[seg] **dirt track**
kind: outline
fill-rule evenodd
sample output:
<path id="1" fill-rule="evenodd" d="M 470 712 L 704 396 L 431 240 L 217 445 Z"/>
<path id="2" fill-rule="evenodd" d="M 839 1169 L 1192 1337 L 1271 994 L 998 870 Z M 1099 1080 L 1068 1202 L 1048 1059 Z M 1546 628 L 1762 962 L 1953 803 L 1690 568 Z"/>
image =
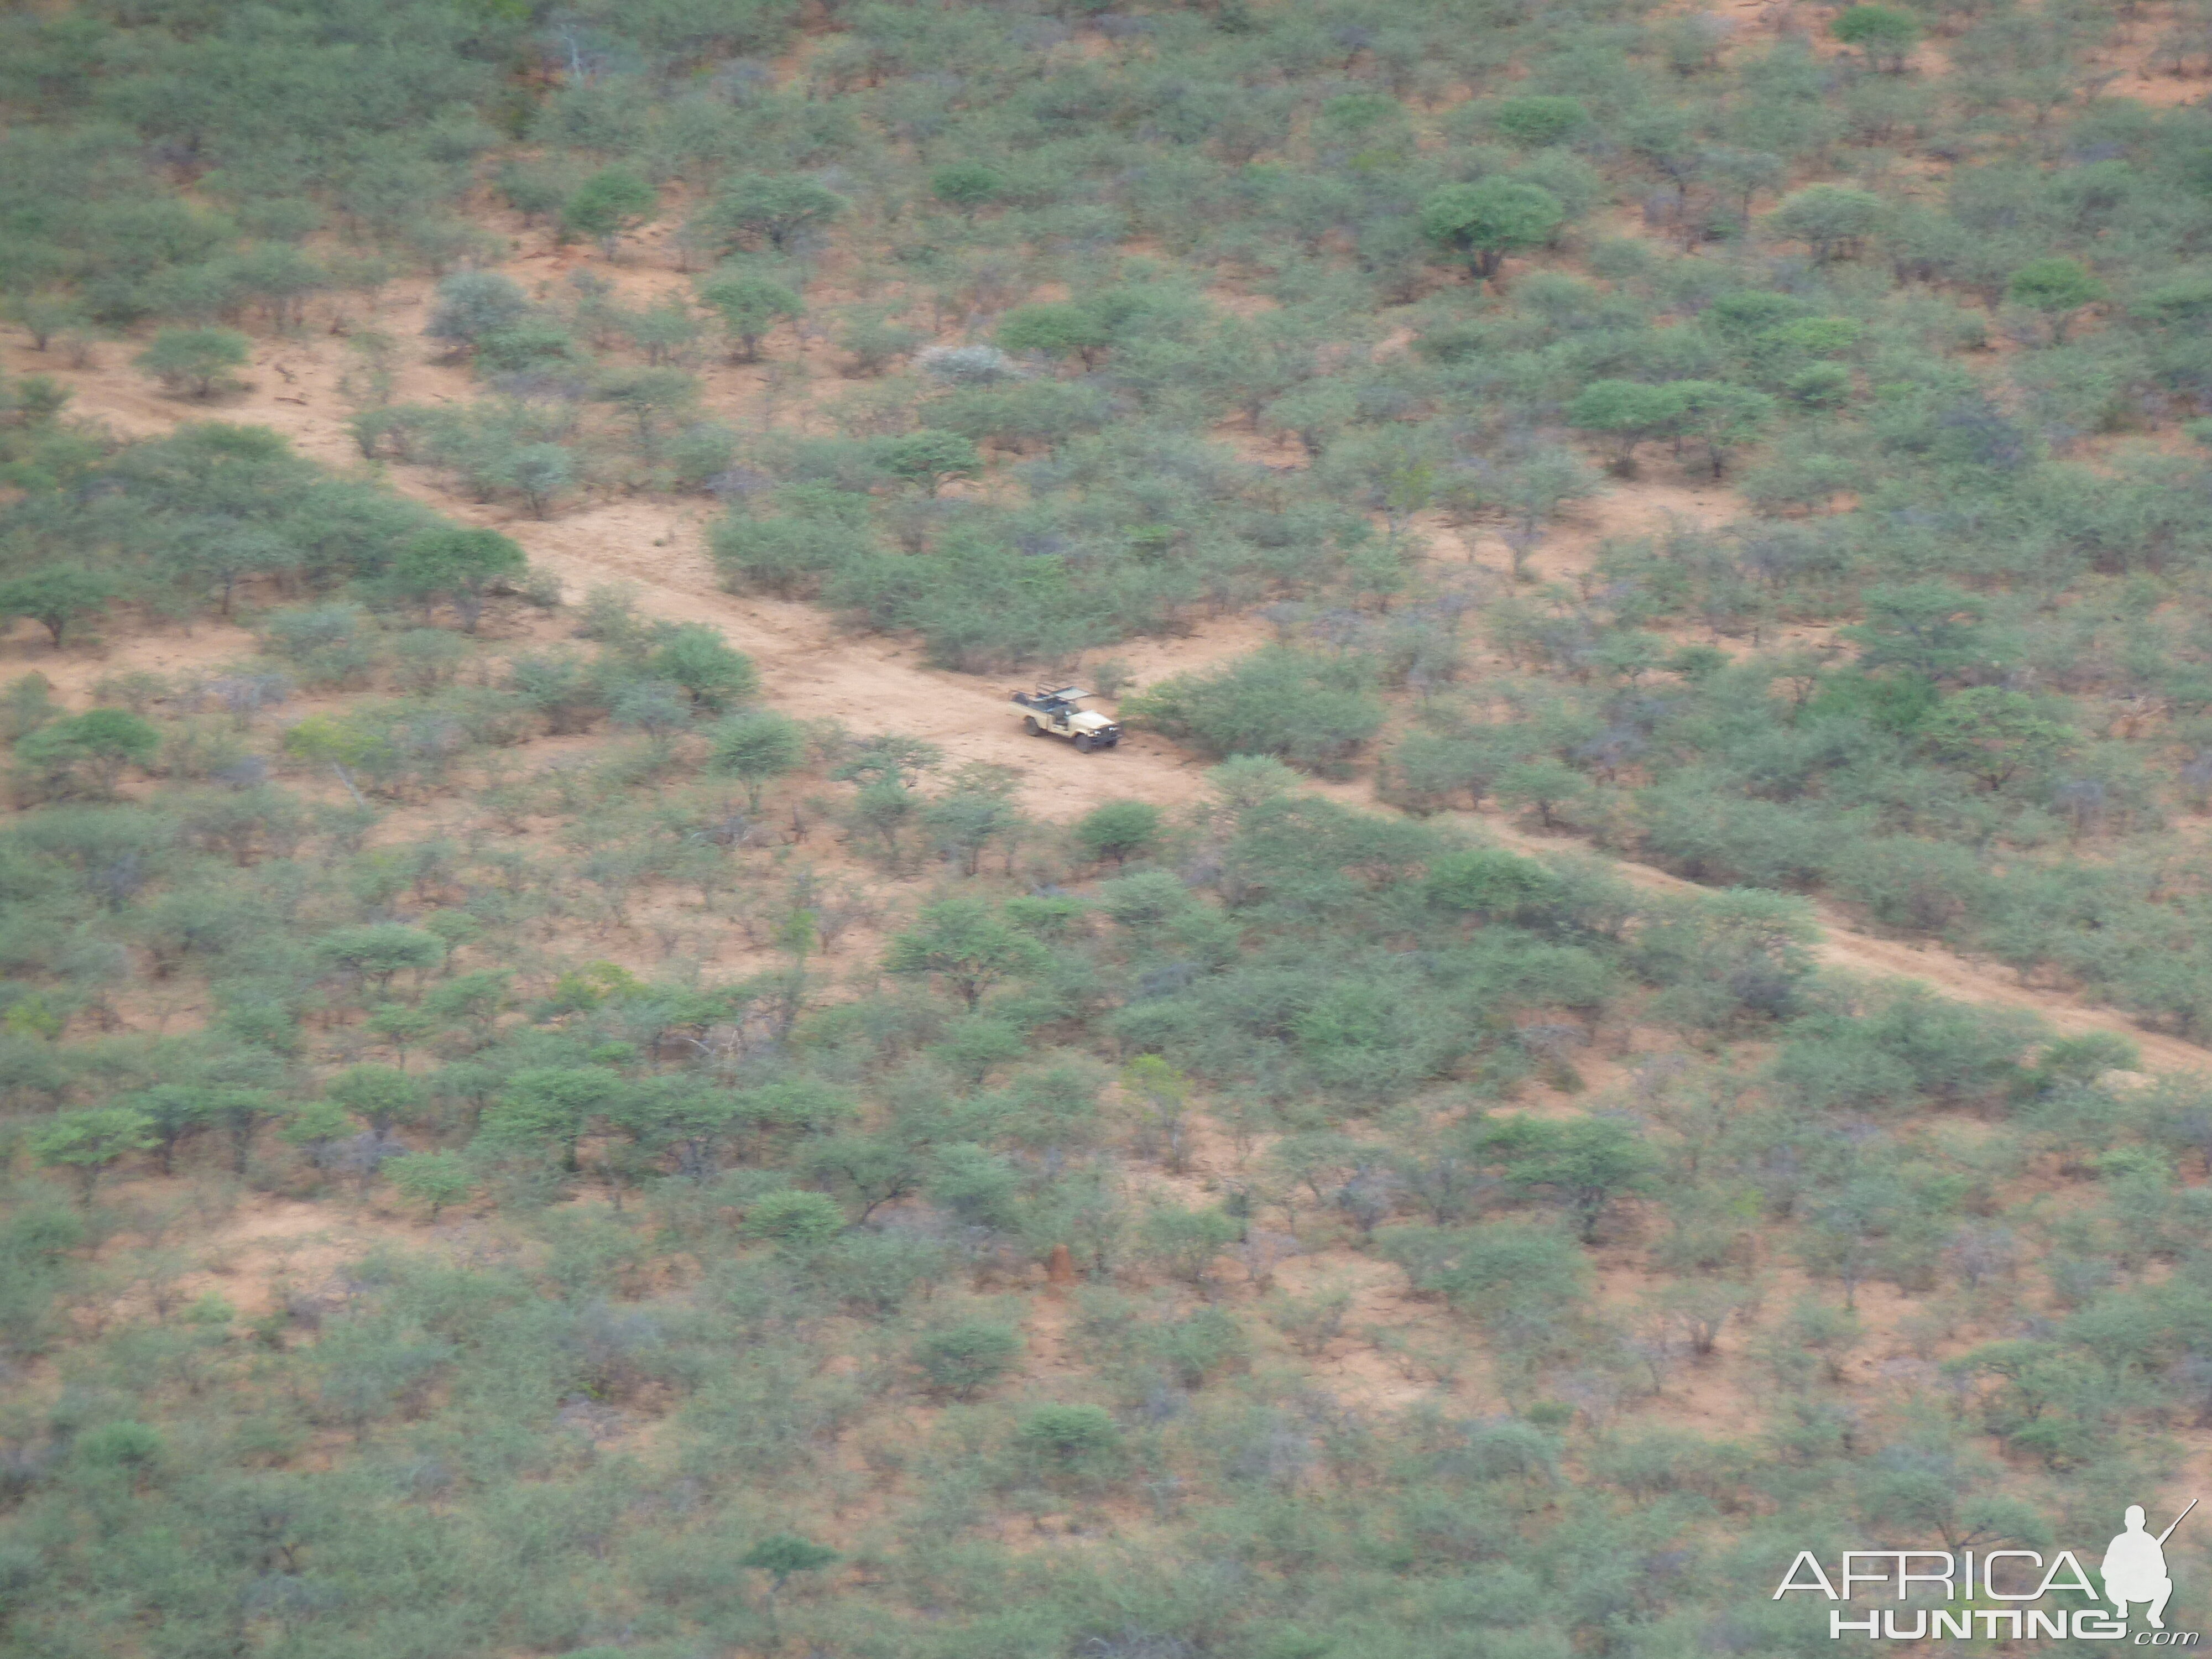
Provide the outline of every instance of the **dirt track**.
<path id="1" fill-rule="evenodd" d="M 2146 1066 L 2162 1070 L 2212 1070 L 2212 1051 L 2180 1038 L 2143 1030 L 2123 1013 L 2055 992 L 2024 986 L 2001 966 L 1976 963 L 1939 945 L 1881 939 L 1856 931 L 1832 907 L 1816 901 L 1813 907 L 1823 934 L 1814 953 L 1828 966 L 1853 975 L 1918 981 L 1958 1000 L 2034 1012 L 2066 1036 L 2105 1030 L 2125 1036 L 2140 1048 Z M 1607 861 L 1633 885 L 1650 890 L 1695 893 L 1710 890 L 1652 866 L 1611 858 Z M 1565 838 L 1532 836 L 1489 814 L 1456 814 L 1479 822 L 1492 836 L 1517 848 L 1538 853 L 1575 845 Z"/>
<path id="2" fill-rule="evenodd" d="M 544 522 L 465 501 L 440 489 L 426 469 L 392 466 L 386 474 L 393 486 L 456 517 L 496 526 L 526 547 L 533 563 L 560 576 L 574 598 L 599 583 L 635 583 L 638 611 L 653 617 L 711 623 L 760 664 L 773 702 L 800 718 L 833 717 L 860 731 L 902 731 L 939 744 L 952 761 L 991 761 L 1024 769 L 1025 804 L 1042 817 L 1063 820 L 1109 799 L 1138 797 L 1170 806 L 1200 795 L 1204 763 L 1158 737 L 1135 733 L 1111 755 L 1084 757 L 1054 740 L 1025 738 L 1006 700 L 1007 685 L 927 667 L 911 644 L 844 631 L 815 607 L 732 595 L 720 588 L 704 545 L 709 504 L 635 499 L 584 507 Z M 286 433 L 301 453 L 340 467 L 359 467 L 338 387 L 344 352 L 337 339 L 262 343 L 252 390 L 216 409 L 161 398 L 130 369 L 111 366 L 73 373 L 13 342 L 6 353 L 11 372 L 49 374 L 76 392 L 72 410 L 134 435 L 161 432 L 185 420 L 211 418 L 263 423 Z M 2062 994 L 2024 986 L 2002 968 L 1977 963 L 1936 945 L 1912 945 L 1856 933 L 1832 909 L 1820 906 L 1822 961 L 1851 973 L 1917 980 L 1960 1000 L 2033 1012 L 2068 1035 L 2100 1030 L 2126 1035 L 2160 1070 L 2212 1070 L 2212 1049 L 2140 1029 L 2124 1014 Z M 1596 535 L 1724 511 L 1717 492 L 1628 485 L 1601 502 L 1581 534 L 1538 556 L 1543 575 L 1570 575 Z M 1133 642 L 1115 651 L 1141 680 L 1239 655 L 1267 637 L 1263 623 L 1231 617 L 1180 640 Z M 465 372 L 419 362 L 403 369 L 398 395 L 405 401 L 459 400 L 474 393 Z M 1574 845 L 1558 837 L 1532 837 L 1490 814 L 1459 814 L 1506 842 L 1541 852 Z M 708 374 L 709 400 L 735 404 L 752 389 L 757 372 L 722 367 Z M 1648 890 L 1696 891 L 1696 885 L 1650 866 L 1612 860 L 1626 880 Z M 403 338 L 419 331 L 419 290 L 387 305 L 381 325 Z M 1327 793 L 1370 806 L 1364 787 L 1339 787 Z"/>

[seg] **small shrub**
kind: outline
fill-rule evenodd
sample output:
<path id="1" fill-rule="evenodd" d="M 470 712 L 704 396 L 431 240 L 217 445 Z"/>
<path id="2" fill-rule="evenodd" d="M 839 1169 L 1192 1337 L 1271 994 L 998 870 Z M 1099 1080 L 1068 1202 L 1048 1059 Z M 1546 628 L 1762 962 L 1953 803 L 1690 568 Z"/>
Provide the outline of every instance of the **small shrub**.
<path id="1" fill-rule="evenodd" d="M 794 1251 L 811 1249 L 830 1243 L 845 1230 L 845 1212 L 830 1198 L 820 1193 L 787 1189 L 769 1193 L 750 1205 L 742 1228 L 747 1237 L 770 1241 Z"/>
<path id="2" fill-rule="evenodd" d="M 1051 1469 L 1073 1470 L 1104 1462 L 1120 1448 L 1120 1431 L 1105 1408 L 1093 1404 L 1058 1404 L 1037 1407 L 1024 1417 L 1018 1431 L 1020 1443 L 1038 1461 Z"/>
<path id="3" fill-rule="evenodd" d="M 1012 1370 L 1024 1350 L 1023 1340 L 1014 1328 L 1000 1323 L 973 1322 L 929 1334 L 916 1345 L 914 1357 L 934 1391 L 963 1400 L 969 1399 Z"/>
<path id="4" fill-rule="evenodd" d="M 95 1468 L 146 1469 L 159 1461 L 165 1449 L 164 1438 L 156 1428 L 137 1421 L 122 1420 L 102 1425 L 79 1436 L 75 1443 L 76 1455 L 82 1462 Z"/>
<path id="5" fill-rule="evenodd" d="M 444 1208 L 465 1201 L 475 1188 L 475 1176 L 466 1161 L 457 1152 L 440 1151 L 410 1154 L 392 1165 L 392 1183 L 404 1196 L 426 1208 L 428 1220 L 434 1224 Z"/>
<path id="6" fill-rule="evenodd" d="M 1564 143 L 1590 125 L 1589 111 L 1575 99 L 1558 96 L 1528 96 L 1501 99 L 1488 107 L 1489 124 L 1501 137 L 1522 148 L 1539 148 Z"/>

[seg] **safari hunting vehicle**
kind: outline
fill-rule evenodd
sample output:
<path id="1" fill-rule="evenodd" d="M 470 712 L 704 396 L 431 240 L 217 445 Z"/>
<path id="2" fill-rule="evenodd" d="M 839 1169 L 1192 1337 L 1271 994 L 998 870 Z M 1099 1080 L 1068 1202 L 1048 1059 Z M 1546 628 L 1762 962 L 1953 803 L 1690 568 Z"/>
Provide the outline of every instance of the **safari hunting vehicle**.
<path id="1" fill-rule="evenodd" d="M 1121 737 L 1121 725 L 1081 705 L 1092 693 L 1078 686 L 1051 687 L 1042 683 L 1032 691 L 1014 690 L 1011 701 L 1024 708 L 1024 726 L 1030 735 L 1054 735 L 1068 738 L 1079 752 L 1117 745 Z"/>

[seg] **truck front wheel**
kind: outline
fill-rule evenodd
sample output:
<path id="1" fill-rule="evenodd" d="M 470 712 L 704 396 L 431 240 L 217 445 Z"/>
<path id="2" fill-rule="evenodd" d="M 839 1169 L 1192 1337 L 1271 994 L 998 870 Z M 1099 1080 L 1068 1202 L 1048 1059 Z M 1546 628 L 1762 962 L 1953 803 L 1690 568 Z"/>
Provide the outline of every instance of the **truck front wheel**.
<path id="1" fill-rule="evenodd" d="M 1073 737 L 1073 744 L 1079 752 L 1088 753 L 1094 748 L 1094 740 L 1090 734 L 1079 732 Z"/>

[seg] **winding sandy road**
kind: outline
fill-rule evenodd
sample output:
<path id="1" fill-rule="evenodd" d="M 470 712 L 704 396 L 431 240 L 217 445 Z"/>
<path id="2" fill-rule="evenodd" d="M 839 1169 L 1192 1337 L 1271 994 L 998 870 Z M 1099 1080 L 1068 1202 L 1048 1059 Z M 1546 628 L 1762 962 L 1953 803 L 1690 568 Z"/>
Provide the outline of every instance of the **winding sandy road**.
<path id="1" fill-rule="evenodd" d="M 601 583 L 635 584 L 636 609 L 653 617 L 711 623 L 760 664 L 772 702 L 799 718 L 836 718 L 860 730 L 903 732 L 939 744 L 952 761 L 992 761 L 1023 769 L 1024 804 L 1041 817 L 1062 821 L 1109 799 L 1138 797 L 1169 806 L 1201 795 L 1205 762 L 1155 735 L 1134 734 L 1111 755 L 1083 757 L 1054 740 L 1026 738 L 1007 703 L 1006 684 L 928 667 L 912 644 L 847 631 L 809 605 L 732 595 L 720 588 L 703 543 L 708 511 L 702 503 L 633 499 L 592 506 L 543 522 L 456 499 L 421 468 L 392 467 L 386 473 L 393 486 L 454 516 L 500 527 L 577 595 Z M 133 374 L 108 368 L 72 373 L 12 342 L 6 353 L 12 372 L 52 374 L 76 393 L 72 412 L 102 419 L 124 434 L 154 434 L 195 417 L 265 423 L 286 433 L 301 453 L 343 468 L 362 465 L 345 426 L 336 342 L 264 343 L 252 391 L 215 410 L 155 397 Z M 2138 1027 L 2124 1013 L 2061 993 L 2023 985 L 2006 969 L 1967 959 L 1940 945 L 1886 939 L 1856 930 L 1832 907 L 1818 906 L 1823 962 L 1851 974 L 1916 980 L 1961 1000 L 2034 1012 L 2063 1034 L 2113 1031 L 2136 1042 L 2148 1067 L 2212 1073 L 2212 1049 Z M 1140 680 L 1241 655 L 1268 635 L 1256 619 L 1231 617 L 1179 640 L 1134 642 L 1116 651 Z M 417 401 L 465 398 L 473 390 L 464 373 L 423 362 L 404 370 L 401 396 Z M 1541 853 L 1577 848 L 1571 839 L 1531 836 L 1495 814 L 1453 815 L 1517 848 Z M 1697 892 L 1698 885 L 1648 866 L 1608 859 L 1626 881 L 1649 890 Z M 1334 798 L 1374 808 L 1364 785 L 1322 787 Z"/>

